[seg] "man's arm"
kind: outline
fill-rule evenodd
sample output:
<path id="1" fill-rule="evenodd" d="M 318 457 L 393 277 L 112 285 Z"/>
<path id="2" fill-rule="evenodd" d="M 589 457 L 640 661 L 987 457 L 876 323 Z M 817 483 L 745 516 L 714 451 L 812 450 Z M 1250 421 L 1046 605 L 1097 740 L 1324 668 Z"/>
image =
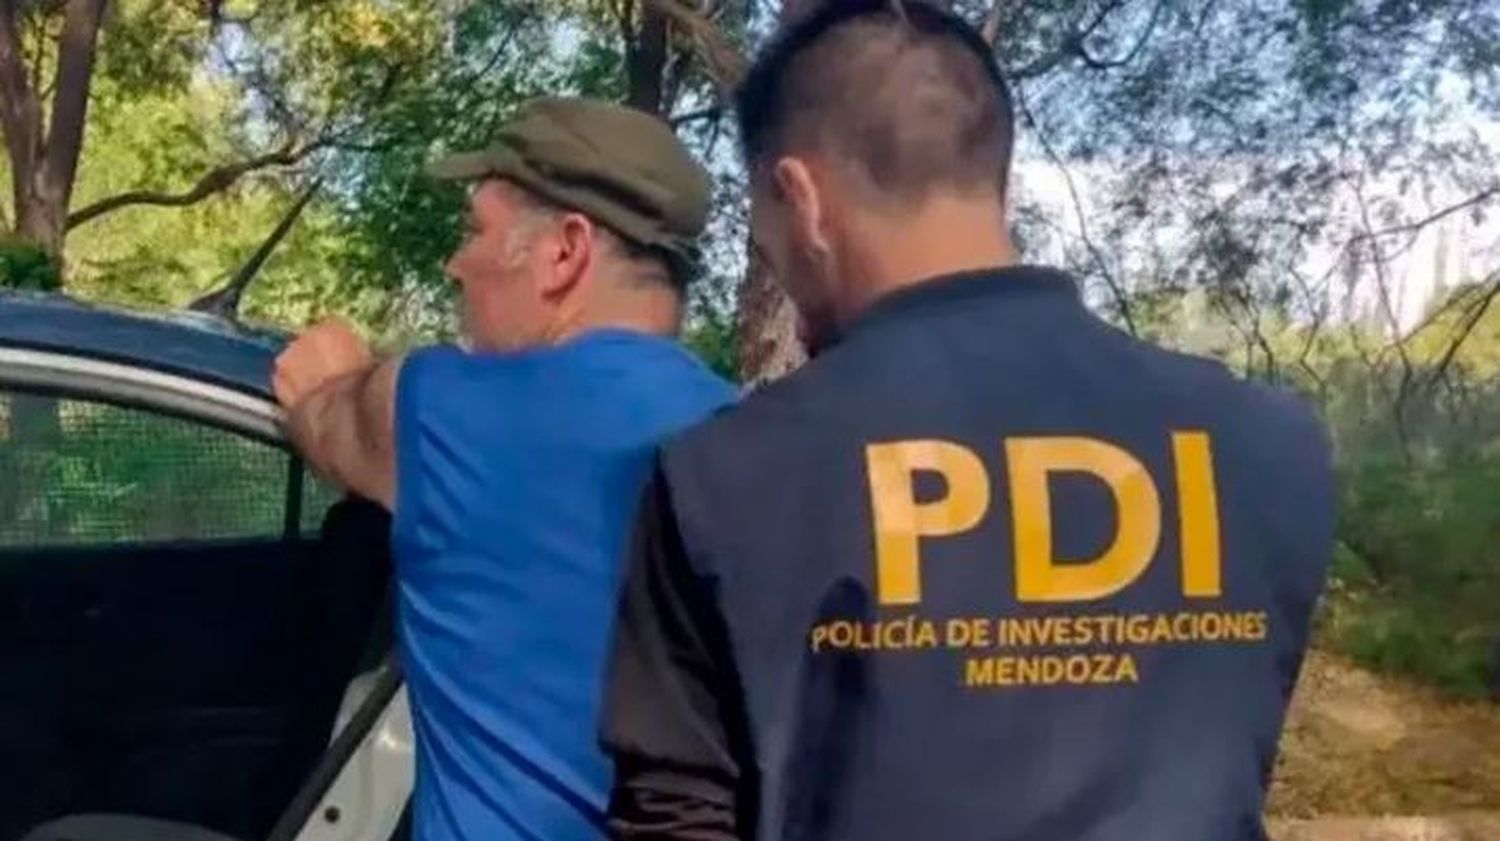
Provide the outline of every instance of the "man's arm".
<path id="1" fill-rule="evenodd" d="M 402 358 L 386 359 L 324 383 L 287 411 L 287 427 L 291 438 L 298 450 L 317 473 L 340 486 L 392 509 L 395 495 L 395 399 Z"/>
<path id="2" fill-rule="evenodd" d="M 720 615 L 686 559 L 665 479 L 658 471 L 644 498 L 622 596 L 606 698 L 602 739 L 615 760 L 616 774 L 609 810 L 611 832 L 615 838 L 645 841 L 735 841 L 746 828 L 738 815 L 749 810 L 740 769 L 746 752 L 740 691 Z"/>

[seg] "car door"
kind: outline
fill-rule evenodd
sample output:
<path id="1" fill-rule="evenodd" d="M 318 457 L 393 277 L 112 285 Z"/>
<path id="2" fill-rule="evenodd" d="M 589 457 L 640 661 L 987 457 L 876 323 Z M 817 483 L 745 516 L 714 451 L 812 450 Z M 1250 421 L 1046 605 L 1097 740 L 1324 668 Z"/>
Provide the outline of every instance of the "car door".
<path id="1" fill-rule="evenodd" d="M 61 816 L 95 813 L 148 817 L 203 828 L 238 839 L 263 839 L 284 814 L 326 753 L 351 678 L 379 663 L 390 643 L 382 621 L 389 572 L 387 520 L 380 509 L 357 500 L 336 501 L 282 445 L 274 407 L 262 396 L 116 359 L 0 345 L 0 689 L 0 839 L 8 841 Z"/>

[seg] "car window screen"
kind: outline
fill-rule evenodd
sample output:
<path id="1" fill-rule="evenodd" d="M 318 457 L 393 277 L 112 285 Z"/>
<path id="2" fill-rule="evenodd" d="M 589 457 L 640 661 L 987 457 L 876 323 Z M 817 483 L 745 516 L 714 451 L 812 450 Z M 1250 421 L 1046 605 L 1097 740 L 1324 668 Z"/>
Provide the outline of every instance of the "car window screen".
<path id="1" fill-rule="evenodd" d="M 283 450 L 213 427 L 154 412 L 91 401 L 0 391 L 0 506 L 0 548 L 264 537 L 284 534 L 290 458 Z M 307 481 L 308 504 L 301 511 L 304 521 L 315 519 L 327 507 Z"/>
<path id="2" fill-rule="evenodd" d="M 329 509 L 344 496 L 344 491 L 319 479 L 309 471 L 303 469 L 303 501 L 300 515 L 300 528 L 303 535 L 312 535 L 319 532 Z"/>

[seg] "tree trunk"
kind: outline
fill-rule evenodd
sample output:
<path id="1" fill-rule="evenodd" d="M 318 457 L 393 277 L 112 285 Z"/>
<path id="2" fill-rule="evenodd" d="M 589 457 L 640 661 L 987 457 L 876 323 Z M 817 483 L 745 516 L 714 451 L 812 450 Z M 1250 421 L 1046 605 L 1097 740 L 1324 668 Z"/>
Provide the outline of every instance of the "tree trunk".
<path id="1" fill-rule="evenodd" d="M 14 233 L 26 237 L 36 233 L 40 226 L 32 209 L 36 203 L 34 198 L 43 155 L 41 107 L 35 91 L 32 87 L 22 51 L 22 39 L 15 0 L 0 0 L 0 124 L 3 128 L 11 171 L 13 208 L 16 218 Z"/>
<path id="2" fill-rule="evenodd" d="M 667 19 L 658 8 L 645 4 L 640 10 L 640 23 L 633 39 L 627 42 L 627 104 L 652 114 L 662 114 L 667 103 L 663 103 L 664 71 L 668 54 Z"/>
<path id="3" fill-rule="evenodd" d="M 752 249 L 739 299 L 738 328 L 740 347 L 740 373 L 743 381 L 752 387 L 762 385 L 795 369 L 806 360 L 806 352 L 798 334 L 798 321 L 795 308 L 775 281 L 754 257 Z M 785 26 L 816 9 L 823 0 L 784 0 L 781 12 L 781 25 Z"/>
<path id="4" fill-rule="evenodd" d="M 26 192 L 23 203 L 17 207 L 17 221 L 15 233 L 19 239 L 40 249 L 51 259 L 60 263 L 64 240 L 63 208 L 56 203 L 54 191 L 48 190 L 44 184 L 34 184 Z"/>
<path id="5" fill-rule="evenodd" d="M 21 20 L 16 0 L 0 0 L 0 119 L 12 172 L 15 225 L 14 234 L 22 241 L 36 246 L 52 260 L 60 263 L 67 227 L 67 216 L 83 142 L 98 33 L 107 0 L 69 0 L 63 11 L 63 25 L 58 41 L 58 54 L 49 125 L 44 127 L 39 92 L 33 88 L 22 52 Z"/>
<path id="6" fill-rule="evenodd" d="M 739 367 L 743 383 L 752 386 L 762 385 L 795 369 L 806 360 L 806 354 L 798 333 L 798 319 L 794 306 L 774 280 L 752 254 L 738 300 Z"/>
<path id="7" fill-rule="evenodd" d="M 99 33 L 107 0 L 70 0 L 66 8 L 63 27 L 58 40 L 58 61 L 44 164 L 46 196 L 49 208 L 48 225 L 65 232 L 67 210 L 70 205 L 83 144 Z"/>

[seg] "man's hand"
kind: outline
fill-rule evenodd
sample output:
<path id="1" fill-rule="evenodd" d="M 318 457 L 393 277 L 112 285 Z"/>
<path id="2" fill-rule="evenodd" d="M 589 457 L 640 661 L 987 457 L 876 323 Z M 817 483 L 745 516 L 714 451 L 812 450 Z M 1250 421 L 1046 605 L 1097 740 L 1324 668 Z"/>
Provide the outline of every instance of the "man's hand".
<path id="1" fill-rule="evenodd" d="M 277 399 L 287 411 L 286 428 L 292 442 L 317 474 L 347 489 L 391 508 L 394 498 L 394 408 L 396 384 L 401 361 L 398 357 L 377 362 L 366 344 L 343 319 L 328 319 L 314 326 L 291 343 L 276 361 L 273 384 Z"/>
<path id="2" fill-rule="evenodd" d="M 312 394 L 329 383 L 372 366 L 375 360 L 368 346 L 347 321 L 340 318 L 330 318 L 320 322 L 296 338 L 276 359 L 273 386 L 277 400 L 285 409 L 290 410 L 300 405 Z"/>

